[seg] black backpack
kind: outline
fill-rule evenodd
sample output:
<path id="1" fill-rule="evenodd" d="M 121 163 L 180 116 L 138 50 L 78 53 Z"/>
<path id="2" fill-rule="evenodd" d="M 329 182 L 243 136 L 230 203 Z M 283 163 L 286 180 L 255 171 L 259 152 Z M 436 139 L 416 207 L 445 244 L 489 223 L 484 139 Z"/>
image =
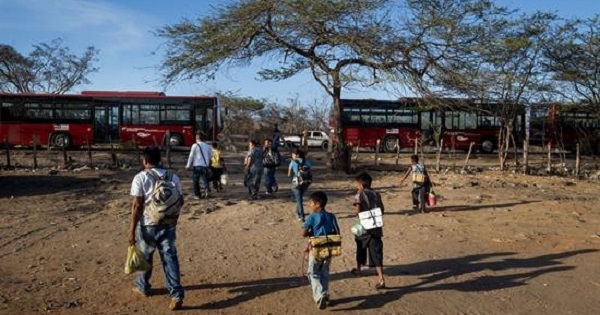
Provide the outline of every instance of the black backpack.
<path id="1" fill-rule="evenodd" d="M 280 166 L 281 161 L 281 157 L 279 153 L 279 152 L 270 149 L 267 151 L 265 151 L 263 159 L 263 165 L 268 168 L 272 167 L 276 167 Z"/>
<path id="2" fill-rule="evenodd" d="M 298 164 L 298 173 L 296 178 L 297 184 L 299 189 L 304 189 L 308 188 L 311 184 L 313 180 L 312 172 L 311 171 L 310 167 L 309 167 L 304 164 L 304 158 L 302 162 L 302 164 L 296 161 L 294 162 Z"/>

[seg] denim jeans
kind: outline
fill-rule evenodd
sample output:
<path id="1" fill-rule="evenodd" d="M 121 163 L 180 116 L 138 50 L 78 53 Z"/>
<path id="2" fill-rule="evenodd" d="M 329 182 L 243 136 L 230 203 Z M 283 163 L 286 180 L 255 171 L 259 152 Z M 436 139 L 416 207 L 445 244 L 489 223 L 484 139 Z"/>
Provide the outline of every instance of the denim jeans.
<path id="1" fill-rule="evenodd" d="M 304 190 L 302 189 L 296 188 L 292 188 L 292 191 L 295 197 L 296 201 L 296 213 L 298 217 L 304 219 L 305 214 L 304 213 L 303 206 L 303 202 Z"/>
<path id="2" fill-rule="evenodd" d="M 276 168 L 266 168 L 266 166 L 264 170 L 265 178 L 265 183 L 266 191 L 269 193 L 273 193 L 275 185 L 276 185 L 276 180 L 275 176 Z"/>
<path id="3" fill-rule="evenodd" d="M 313 255 L 309 255 L 308 269 L 307 274 L 311 284 L 313 297 L 314 301 L 317 303 L 324 297 L 328 297 L 329 271 L 331 262 L 331 258 L 324 260 L 320 261 L 315 259 Z"/>
<path id="4" fill-rule="evenodd" d="M 207 176 L 206 178 L 207 167 L 203 166 L 194 166 L 193 169 L 192 183 L 195 196 L 202 197 L 201 193 L 202 191 L 206 193 L 210 190 L 209 187 L 209 182 Z M 203 186 L 203 190 L 200 189 L 200 179 L 202 182 Z"/>
<path id="5" fill-rule="evenodd" d="M 423 213 L 426 209 L 426 187 L 424 186 L 416 186 L 418 187 L 413 187 L 411 192 L 412 198 L 413 207 L 415 207 Z"/>
<path id="6" fill-rule="evenodd" d="M 180 272 L 176 244 L 176 227 L 163 225 L 157 226 L 141 226 L 139 223 L 136 229 L 136 239 L 138 248 L 143 254 L 145 259 L 152 265 L 154 251 L 158 249 L 163 268 L 167 290 L 171 299 L 179 300 L 183 300 L 184 294 L 180 279 Z M 143 292 L 149 295 L 151 288 L 150 279 L 152 275 L 152 268 L 149 271 L 140 273 L 134 284 Z"/>
<path id="7" fill-rule="evenodd" d="M 251 167 L 249 171 L 248 186 L 247 186 L 249 193 L 253 196 L 257 197 L 259 192 L 260 187 L 260 183 L 263 175 L 263 168 L 259 168 Z"/>

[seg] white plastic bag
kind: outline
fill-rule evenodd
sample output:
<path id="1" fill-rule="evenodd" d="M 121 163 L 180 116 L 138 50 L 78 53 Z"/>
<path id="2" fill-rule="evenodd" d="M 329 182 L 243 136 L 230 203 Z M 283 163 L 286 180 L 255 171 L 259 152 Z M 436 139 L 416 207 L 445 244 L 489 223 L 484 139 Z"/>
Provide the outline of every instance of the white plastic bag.
<path id="1" fill-rule="evenodd" d="M 226 186 L 228 181 L 228 177 L 226 173 L 225 173 L 220 176 L 220 181 L 221 185 Z"/>

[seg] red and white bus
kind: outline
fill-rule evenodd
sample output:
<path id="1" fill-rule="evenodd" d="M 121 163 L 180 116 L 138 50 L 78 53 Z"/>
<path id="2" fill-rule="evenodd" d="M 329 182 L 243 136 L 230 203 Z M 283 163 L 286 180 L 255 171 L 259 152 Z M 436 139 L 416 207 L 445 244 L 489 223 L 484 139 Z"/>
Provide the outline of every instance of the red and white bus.
<path id="1" fill-rule="evenodd" d="M 533 145 L 540 145 L 572 151 L 576 150 L 577 144 L 579 144 L 581 152 L 586 153 L 600 154 L 600 113 L 597 108 L 587 105 L 578 105 L 574 104 L 564 105 L 550 104 L 552 105 L 539 105 L 534 107 L 532 111 L 531 128 L 531 138 L 530 143 Z"/>
<path id="2" fill-rule="evenodd" d="M 115 142 L 125 143 L 133 141 L 142 146 L 169 143 L 174 146 L 192 146 L 196 130 L 205 133 L 207 141 L 215 141 L 222 126 L 218 100 L 214 97 L 192 97 L 168 96 L 159 92 L 127 92 L 89 91 L 76 95 L 28 94 L 0 94 L 0 141 L 8 142 L 10 146 L 32 146 L 35 136 L 41 145 L 47 145 L 58 147 L 79 147 L 89 144 Z M 171 138 L 166 139 L 167 130 Z"/>
<path id="3" fill-rule="evenodd" d="M 472 141 L 475 148 L 485 153 L 491 153 L 496 149 L 498 136 L 502 121 L 497 117 L 476 108 L 485 106 L 489 109 L 490 105 L 478 105 L 473 103 L 462 105 L 466 101 L 461 99 L 448 99 L 436 100 L 444 104 L 436 104 L 435 108 L 426 104 L 424 99 L 412 98 L 403 98 L 395 101 L 363 99 L 357 100 L 341 99 L 343 133 L 345 142 L 364 147 L 376 148 L 376 140 L 381 140 L 381 151 L 386 152 L 395 152 L 397 142 L 401 148 L 412 148 L 418 140 L 442 143 L 445 149 L 468 150 Z"/>

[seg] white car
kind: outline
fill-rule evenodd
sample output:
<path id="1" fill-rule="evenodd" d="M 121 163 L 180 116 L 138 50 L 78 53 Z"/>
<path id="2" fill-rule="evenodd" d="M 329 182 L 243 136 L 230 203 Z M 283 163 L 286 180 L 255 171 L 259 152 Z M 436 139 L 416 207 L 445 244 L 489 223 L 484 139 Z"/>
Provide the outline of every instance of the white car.
<path id="1" fill-rule="evenodd" d="M 308 137 L 307 142 L 309 147 L 320 147 L 324 150 L 327 149 L 329 142 L 329 138 L 326 132 L 320 131 L 308 131 L 307 133 Z M 302 135 L 296 135 L 292 136 L 287 136 L 283 137 L 285 142 L 286 146 L 298 147 L 303 145 Z"/>

